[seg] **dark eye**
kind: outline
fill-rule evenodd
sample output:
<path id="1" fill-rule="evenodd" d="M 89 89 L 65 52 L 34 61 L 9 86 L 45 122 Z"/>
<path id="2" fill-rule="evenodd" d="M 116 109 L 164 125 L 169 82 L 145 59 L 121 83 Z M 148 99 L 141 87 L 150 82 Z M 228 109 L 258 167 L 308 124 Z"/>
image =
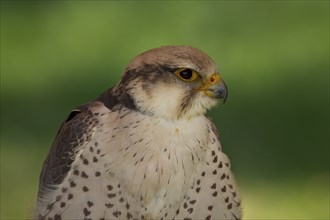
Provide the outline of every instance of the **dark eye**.
<path id="1" fill-rule="evenodd" d="M 181 79 L 185 81 L 192 81 L 196 79 L 198 75 L 196 72 L 190 69 L 180 69 L 176 71 L 176 75 Z"/>
<path id="2" fill-rule="evenodd" d="M 182 70 L 179 74 L 183 79 L 189 80 L 192 76 L 193 74 L 191 69 L 186 69 Z"/>

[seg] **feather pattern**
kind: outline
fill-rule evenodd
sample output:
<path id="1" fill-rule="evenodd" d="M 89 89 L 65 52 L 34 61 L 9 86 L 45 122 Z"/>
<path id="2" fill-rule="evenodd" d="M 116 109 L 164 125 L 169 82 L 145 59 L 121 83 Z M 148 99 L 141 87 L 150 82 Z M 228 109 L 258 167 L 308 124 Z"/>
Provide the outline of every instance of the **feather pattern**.
<path id="1" fill-rule="evenodd" d="M 204 112 L 218 101 L 202 92 L 198 94 L 194 88 L 201 85 L 217 68 L 213 61 L 201 51 L 188 47 L 167 47 L 142 54 L 132 61 L 120 82 L 93 101 L 79 107 L 72 111 L 62 125 L 46 159 L 40 176 L 38 199 L 35 214 L 35 219 L 185 219 L 241 219 L 240 200 L 227 156 L 222 151 L 218 132 L 212 121 L 205 116 Z M 200 80 L 193 85 L 178 81 L 174 72 L 178 67 L 188 67 L 200 72 Z"/>

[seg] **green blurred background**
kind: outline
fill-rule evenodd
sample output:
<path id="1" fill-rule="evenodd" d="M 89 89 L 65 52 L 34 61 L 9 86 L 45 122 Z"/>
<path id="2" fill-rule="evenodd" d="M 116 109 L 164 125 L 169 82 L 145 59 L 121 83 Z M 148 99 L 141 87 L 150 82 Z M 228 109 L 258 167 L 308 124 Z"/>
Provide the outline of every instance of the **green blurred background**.
<path id="1" fill-rule="evenodd" d="M 329 1 L 184 1 L 180 2 L 88 1 L 61 1 L 37 2 L 1 1 L 1 219 L 24 219 L 31 211 L 35 200 L 41 166 L 59 126 L 71 109 L 94 98 L 118 81 L 120 74 L 131 58 L 148 49 L 164 45 L 190 45 L 204 50 L 218 63 L 229 90 L 229 98 L 227 103 L 207 113 L 214 118 L 220 131 L 224 150 L 230 157 L 241 191 L 246 219 L 329 219 Z"/>

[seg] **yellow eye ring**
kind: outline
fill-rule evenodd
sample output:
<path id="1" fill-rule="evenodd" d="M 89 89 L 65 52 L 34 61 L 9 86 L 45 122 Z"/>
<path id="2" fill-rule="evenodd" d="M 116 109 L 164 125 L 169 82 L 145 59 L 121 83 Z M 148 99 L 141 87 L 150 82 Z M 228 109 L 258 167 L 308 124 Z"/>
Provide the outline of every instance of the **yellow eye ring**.
<path id="1" fill-rule="evenodd" d="M 195 71 L 191 69 L 183 68 L 181 68 L 176 71 L 176 73 L 177 77 L 182 80 L 188 82 L 194 81 L 198 76 L 198 73 Z"/>

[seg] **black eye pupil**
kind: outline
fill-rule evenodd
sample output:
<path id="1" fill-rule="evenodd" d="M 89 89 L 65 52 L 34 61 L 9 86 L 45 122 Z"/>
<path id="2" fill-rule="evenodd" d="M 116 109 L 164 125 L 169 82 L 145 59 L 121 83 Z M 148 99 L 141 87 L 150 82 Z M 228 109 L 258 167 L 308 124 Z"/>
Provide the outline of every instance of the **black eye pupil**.
<path id="1" fill-rule="evenodd" d="M 186 70 L 182 70 L 180 73 L 180 76 L 184 79 L 188 79 L 192 78 L 193 72 L 192 74 L 192 70 L 188 69 L 184 69 Z"/>

